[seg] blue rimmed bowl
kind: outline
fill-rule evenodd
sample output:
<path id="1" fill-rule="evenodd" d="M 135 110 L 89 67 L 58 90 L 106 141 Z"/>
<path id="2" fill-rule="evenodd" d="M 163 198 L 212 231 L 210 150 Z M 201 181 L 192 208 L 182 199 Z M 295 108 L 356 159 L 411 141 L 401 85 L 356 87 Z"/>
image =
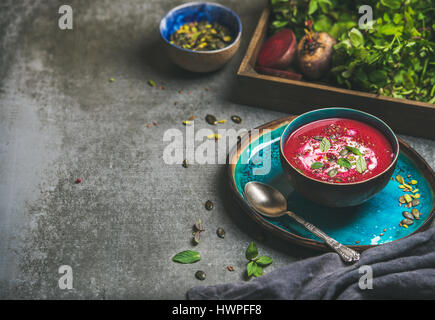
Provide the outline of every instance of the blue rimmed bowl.
<path id="1" fill-rule="evenodd" d="M 240 19 L 236 13 L 230 9 L 217 3 L 207 2 L 190 2 L 174 8 L 167 13 L 160 22 L 160 34 L 168 55 L 173 62 L 184 69 L 194 72 L 209 72 L 217 70 L 224 66 L 233 56 L 239 48 L 241 38 L 242 26 Z M 190 22 L 198 22 L 206 20 L 212 23 L 216 22 L 228 28 L 234 40 L 233 42 L 226 47 L 218 50 L 206 51 L 196 51 L 185 49 L 170 43 L 170 37 L 175 32 L 183 25 Z"/>
<path id="2" fill-rule="evenodd" d="M 280 139 L 280 157 L 283 170 L 287 177 L 292 187 L 300 194 L 306 198 L 314 202 L 325 206 L 334 207 L 344 207 L 355 206 L 363 203 L 371 198 L 381 191 L 387 184 L 392 176 L 396 165 L 399 153 L 399 143 L 397 138 L 391 128 L 384 122 L 378 118 L 370 114 L 358 110 L 347 108 L 325 108 L 315 110 L 302 114 L 290 122 L 284 130 Z M 387 138 L 393 149 L 394 157 L 391 164 L 381 173 L 369 179 L 352 183 L 333 183 L 317 180 L 303 174 L 287 160 L 283 151 L 285 143 L 291 134 L 301 127 L 312 122 L 329 118 L 343 118 L 356 120 L 370 125 L 376 128 Z"/>

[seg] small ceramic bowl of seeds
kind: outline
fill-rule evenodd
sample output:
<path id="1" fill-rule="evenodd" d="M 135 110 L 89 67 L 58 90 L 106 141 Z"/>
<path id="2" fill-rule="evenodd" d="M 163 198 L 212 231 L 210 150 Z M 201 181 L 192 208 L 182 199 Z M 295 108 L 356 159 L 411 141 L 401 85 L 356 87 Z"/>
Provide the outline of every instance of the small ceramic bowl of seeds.
<path id="1" fill-rule="evenodd" d="M 169 11 L 160 22 L 160 34 L 169 56 L 172 61 L 179 66 L 187 70 L 195 72 L 209 72 L 217 70 L 224 66 L 233 56 L 239 48 L 242 30 L 242 25 L 240 19 L 236 13 L 230 9 L 219 4 L 208 2 L 191 2 L 178 6 Z"/>

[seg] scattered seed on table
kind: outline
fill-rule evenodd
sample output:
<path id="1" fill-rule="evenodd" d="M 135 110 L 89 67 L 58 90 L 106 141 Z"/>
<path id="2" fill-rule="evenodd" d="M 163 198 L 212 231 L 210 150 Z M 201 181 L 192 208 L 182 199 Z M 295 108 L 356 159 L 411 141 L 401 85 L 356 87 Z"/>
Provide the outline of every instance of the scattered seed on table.
<path id="1" fill-rule="evenodd" d="M 209 91 L 209 88 L 205 88 L 205 91 Z"/>
<path id="2" fill-rule="evenodd" d="M 148 83 L 151 87 L 155 87 L 156 85 L 154 81 L 150 79 L 148 82 Z"/>
<path id="3" fill-rule="evenodd" d="M 188 168 L 189 165 L 187 159 L 184 159 L 182 165 L 184 168 Z"/>
<path id="4" fill-rule="evenodd" d="M 205 119 L 207 123 L 212 124 L 210 125 L 215 125 L 217 122 L 217 120 L 215 116 L 208 114 Z"/>
<path id="5" fill-rule="evenodd" d="M 198 270 L 195 274 L 195 276 L 198 280 L 202 280 L 201 281 L 206 279 L 206 275 L 204 271 L 199 270 L 199 272 Z"/>
<path id="6" fill-rule="evenodd" d="M 227 267 L 228 271 L 232 271 L 231 272 L 235 270 L 233 266 L 229 265 Z"/>
<path id="7" fill-rule="evenodd" d="M 196 117 L 197 116 L 192 116 L 187 120 L 193 121 Z"/>
<path id="8" fill-rule="evenodd" d="M 205 208 L 210 211 L 211 210 L 213 209 L 214 205 L 212 201 L 208 200 L 205 202 Z"/>
<path id="9" fill-rule="evenodd" d="M 148 122 L 146 125 L 147 128 L 150 128 L 151 126 L 150 122 L 149 124 Z"/>
<path id="10" fill-rule="evenodd" d="M 181 94 L 182 92 L 182 90 L 179 90 L 178 93 Z"/>
<path id="11" fill-rule="evenodd" d="M 222 228 L 218 228 L 216 232 L 217 234 L 220 238 L 224 238 L 225 236 L 225 230 Z"/>
<path id="12" fill-rule="evenodd" d="M 165 90 L 165 87 L 163 86 L 158 87 L 162 90 Z"/>
<path id="13" fill-rule="evenodd" d="M 174 106 L 178 105 L 177 104 L 177 102 L 174 102 Z"/>
<path id="14" fill-rule="evenodd" d="M 232 117 L 231 115 L 231 120 L 236 123 L 239 124 L 243 121 L 242 120 L 239 116 L 235 115 L 233 115 Z"/>
<path id="15" fill-rule="evenodd" d="M 153 125 L 156 126 L 159 124 L 157 122 L 153 122 Z"/>
<path id="16" fill-rule="evenodd" d="M 115 83 L 115 80 L 112 76 L 110 79 L 109 77 L 109 82 L 113 83 L 114 81 Z"/>
<path id="17" fill-rule="evenodd" d="M 81 178 L 77 178 L 75 182 L 78 184 L 82 182 L 82 179 Z"/>

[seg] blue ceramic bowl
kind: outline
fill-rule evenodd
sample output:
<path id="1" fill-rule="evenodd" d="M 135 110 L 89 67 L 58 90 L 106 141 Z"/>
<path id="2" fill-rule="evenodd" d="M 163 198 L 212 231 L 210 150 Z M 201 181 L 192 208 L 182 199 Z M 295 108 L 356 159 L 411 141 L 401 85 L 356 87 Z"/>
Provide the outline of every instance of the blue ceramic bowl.
<path id="1" fill-rule="evenodd" d="M 359 205 L 371 198 L 383 189 L 387 184 L 393 174 L 397 161 L 399 153 L 399 143 L 397 138 L 391 128 L 384 122 L 378 118 L 370 114 L 357 110 L 345 108 L 326 108 L 324 109 L 319 109 L 300 115 L 288 124 L 283 133 L 280 140 L 280 158 L 283 169 L 290 183 L 297 192 L 314 202 L 323 205 L 331 207 L 343 207 Z M 290 135 L 296 130 L 306 124 L 319 120 L 328 118 L 342 118 L 351 119 L 366 123 L 376 128 L 385 136 L 392 146 L 394 157 L 392 163 L 381 173 L 369 179 L 363 181 L 352 183 L 333 183 L 317 180 L 309 177 L 303 174 L 286 159 L 283 152 L 284 145 Z"/>
<path id="2" fill-rule="evenodd" d="M 239 48 L 242 30 L 242 25 L 240 19 L 235 12 L 230 9 L 219 4 L 208 2 L 191 2 L 176 7 L 167 13 L 160 22 L 160 34 L 167 52 L 172 61 L 179 66 L 190 71 L 197 72 L 209 72 L 214 71 L 224 66 L 231 58 Z M 170 43 L 170 36 L 187 22 L 199 22 L 205 20 L 211 22 L 216 22 L 228 28 L 234 40 L 233 42 L 223 49 L 208 51 L 195 51 L 179 47 Z"/>

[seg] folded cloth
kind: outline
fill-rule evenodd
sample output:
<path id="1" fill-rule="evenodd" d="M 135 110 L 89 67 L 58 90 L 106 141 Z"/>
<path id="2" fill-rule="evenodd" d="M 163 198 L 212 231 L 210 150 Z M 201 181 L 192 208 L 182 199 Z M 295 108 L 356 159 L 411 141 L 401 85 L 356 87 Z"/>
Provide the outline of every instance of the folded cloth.
<path id="1" fill-rule="evenodd" d="M 372 248 L 363 252 L 360 261 L 351 265 L 344 264 L 336 253 L 328 253 L 315 257 L 296 262 L 250 281 L 238 283 L 229 283 L 212 286 L 200 286 L 190 289 L 187 293 L 187 298 L 192 300 L 201 299 L 435 299 L 435 227 L 423 232 L 417 233 L 409 237 Z M 370 267 L 372 272 L 372 286 L 368 279 L 370 275 Z"/>

